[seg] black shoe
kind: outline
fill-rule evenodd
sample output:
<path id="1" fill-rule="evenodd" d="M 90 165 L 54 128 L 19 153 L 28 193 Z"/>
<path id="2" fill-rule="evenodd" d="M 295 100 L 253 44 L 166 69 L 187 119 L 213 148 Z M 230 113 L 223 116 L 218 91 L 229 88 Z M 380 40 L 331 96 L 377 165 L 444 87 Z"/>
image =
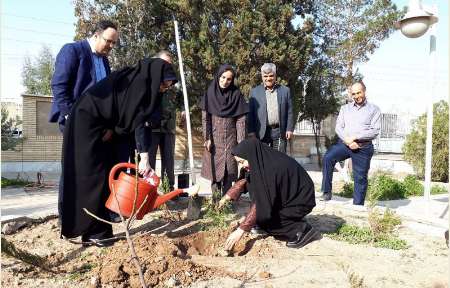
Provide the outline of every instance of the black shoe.
<path id="1" fill-rule="evenodd" d="M 330 201 L 332 198 L 332 193 L 330 192 L 324 192 L 322 196 L 322 200 L 325 201 Z"/>
<path id="2" fill-rule="evenodd" d="M 301 248 L 310 243 L 316 240 L 318 240 L 322 238 L 321 233 L 316 230 L 310 226 L 309 226 L 305 232 L 299 232 L 296 234 L 296 238 L 294 241 L 290 241 L 286 242 L 286 246 L 290 248 Z"/>
<path id="3" fill-rule="evenodd" d="M 87 240 L 89 241 L 83 241 L 85 242 L 81 245 L 84 247 L 90 246 L 105 247 L 113 246 L 114 242 L 113 240 L 103 239 L 99 239 L 91 238 Z"/>
<path id="4" fill-rule="evenodd" d="M 118 214 L 114 212 L 111 211 L 109 212 L 110 222 L 117 223 L 121 223 L 122 221 L 119 214 Z"/>
<path id="5" fill-rule="evenodd" d="M 252 234 L 260 236 L 267 236 L 268 234 L 267 232 L 257 225 L 256 225 L 252 227 L 250 231 Z"/>

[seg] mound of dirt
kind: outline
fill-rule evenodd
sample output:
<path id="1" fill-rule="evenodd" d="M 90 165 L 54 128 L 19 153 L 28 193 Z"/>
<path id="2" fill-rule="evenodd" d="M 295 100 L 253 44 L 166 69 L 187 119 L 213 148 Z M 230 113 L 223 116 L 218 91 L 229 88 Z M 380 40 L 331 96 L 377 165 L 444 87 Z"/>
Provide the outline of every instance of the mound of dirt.
<path id="1" fill-rule="evenodd" d="M 243 280 L 245 275 L 237 273 L 229 273 L 225 271 L 196 264 L 190 260 L 190 255 L 199 255 L 200 251 L 209 255 L 213 255 L 216 246 L 210 244 L 212 239 L 217 240 L 221 233 L 214 233 L 200 232 L 183 239 L 171 239 L 166 236 L 156 236 L 148 235 L 138 238 L 133 242 L 142 267 L 146 283 L 152 287 L 180 286 L 185 287 L 196 281 L 210 279 L 216 277 L 229 277 Z M 99 280 L 102 285 L 110 285 L 113 287 L 139 287 L 139 278 L 137 270 L 130 258 L 131 257 L 126 241 L 120 243 L 116 243 L 113 248 L 108 251 L 107 255 L 103 258 L 100 266 L 92 271 L 94 275 L 101 275 Z M 194 243 L 193 247 L 187 243 Z"/>

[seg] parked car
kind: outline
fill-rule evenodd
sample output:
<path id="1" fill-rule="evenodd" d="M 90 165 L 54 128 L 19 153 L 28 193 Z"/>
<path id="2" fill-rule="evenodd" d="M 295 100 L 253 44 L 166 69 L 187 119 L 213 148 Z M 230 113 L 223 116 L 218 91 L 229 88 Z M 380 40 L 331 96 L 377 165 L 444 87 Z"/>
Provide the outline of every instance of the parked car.
<path id="1" fill-rule="evenodd" d="M 16 129 L 12 131 L 12 136 L 15 138 L 19 138 L 23 137 L 22 130 Z"/>

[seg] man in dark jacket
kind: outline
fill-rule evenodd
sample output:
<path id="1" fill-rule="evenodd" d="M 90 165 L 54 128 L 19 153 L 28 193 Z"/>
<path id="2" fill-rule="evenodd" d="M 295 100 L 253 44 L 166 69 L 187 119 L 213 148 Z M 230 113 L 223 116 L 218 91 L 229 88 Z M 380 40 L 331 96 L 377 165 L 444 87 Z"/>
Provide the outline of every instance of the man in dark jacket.
<path id="1" fill-rule="evenodd" d="M 289 88 L 283 85 L 276 83 L 276 66 L 272 63 L 265 63 L 261 68 L 262 79 L 263 83 L 253 88 L 250 93 L 248 121 L 248 128 L 249 136 L 257 138 L 277 150 L 286 153 L 287 140 L 289 140 L 293 137 L 294 123 L 293 119 L 292 102 Z"/>
<path id="2" fill-rule="evenodd" d="M 55 69 L 52 79 L 51 84 L 53 96 L 53 102 L 49 118 L 49 122 L 54 122 L 59 124 L 61 132 L 64 130 L 65 122 L 69 116 L 71 108 L 85 90 L 108 75 L 111 71 L 107 56 L 118 41 L 118 35 L 117 26 L 111 21 L 104 20 L 97 23 L 93 34 L 90 38 L 66 44 L 60 50 L 56 58 Z"/>
<path id="3" fill-rule="evenodd" d="M 63 132 L 72 107 L 84 92 L 90 87 L 110 74 L 111 70 L 107 56 L 118 41 L 118 35 L 117 26 L 111 21 L 105 20 L 98 22 L 90 38 L 66 44 L 61 49 L 56 57 L 55 68 L 51 83 L 53 97 L 53 101 L 49 117 L 49 122 L 58 123 L 60 131 Z M 60 178 L 59 189 L 58 207 L 59 215 L 62 213 L 62 201 L 63 177 Z M 115 144 L 119 147 L 117 151 L 124 150 L 128 151 L 128 143 L 122 139 L 128 139 L 123 137 L 118 139 Z M 109 129 L 102 131 L 103 134 L 102 141 L 110 141 L 112 137 L 113 131 Z"/>

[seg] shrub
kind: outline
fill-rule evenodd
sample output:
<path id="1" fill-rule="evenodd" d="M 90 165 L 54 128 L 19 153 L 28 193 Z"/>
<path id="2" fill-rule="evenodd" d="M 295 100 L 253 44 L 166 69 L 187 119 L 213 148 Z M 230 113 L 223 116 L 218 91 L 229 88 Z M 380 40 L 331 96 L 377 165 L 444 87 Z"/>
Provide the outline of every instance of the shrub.
<path id="1" fill-rule="evenodd" d="M 2 188 L 10 186 L 21 187 L 29 184 L 32 183 L 28 181 L 20 178 L 19 177 L 15 179 L 10 179 L 2 177 L 1 178 L 1 186 Z"/>
<path id="2" fill-rule="evenodd" d="M 448 176 L 448 153 L 449 149 L 448 142 L 449 137 L 448 130 L 448 118 L 449 112 L 448 105 L 443 99 L 439 102 L 434 104 L 432 140 L 433 141 L 432 146 L 433 153 L 432 162 L 432 180 L 434 181 L 447 182 Z M 404 157 L 414 168 L 420 178 L 424 178 L 425 162 L 426 120 L 426 114 L 424 114 L 414 121 L 411 133 L 407 135 L 405 143 L 403 147 Z"/>
<path id="3" fill-rule="evenodd" d="M 424 185 L 413 175 L 409 175 L 402 181 L 397 180 L 384 173 L 377 173 L 369 179 L 368 192 L 367 192 L 369 201 L 373 204 L 377 201 L 403 199 L 412 196 L 424 196 Z M 348 198 L 353 198 L 354 186 L 353 182 L 345 183 L 340 193 L 337 193 L 337 195 Z M 447 189 L 443 186 L 439 185 L 433 185 L 431 188 L 431 195 L 447 193 Z"/>
<path id="4" fill-rule="evenodd" d="M 416 196 L 423 195 L 424 191 L 424 187 L 418 180 L 416 176 L 412 175 L 409 175 L 403 179 L 403 184 L 405 188 L 406 196 Z"/>
<path id="5" fill-rule="evenodd" d="M 348 198 L 353 198 L 354 186 L 353 182 L 349 182 L 344 184 L 341 192 L 336 194 L 338 194 L 340 196 Z"/>
<path id="6" fill-rule="evenodd" d="M 9 115 L 7 109 L 2 106 L 1 111 L 1 151 L 12 150 L 16 150 L 16 147 L 23 142 L 24 138 L 19 138 L 15 137 L 13 132 L 18 129 L 18 127 L 22 122 L 18 116 L 16 116 L 16 119 L 12 119 Z"/>
<path id="7" fill-rule="evenodd" d="M 336 240 L 343 241 L 353 244 L 357 244 L 370 243 L 372 238 L 372 234 L 369 227 L 361 227 L 354 225 L 347 224 L 345 223 L 338 228 L 336 232 L 330 235 L 332 239 Z"/>
<path id="8" fill-rule="evenodd" d="M 385 235 L 380 237 L 374 243 L 375 248 L 376 247 L 397 250 L 407 249 L 408 245 L 406 241 L 405 240 L 394 237 L 387 235 Z"/>
<path id="9" fill-rule="evenodd" d="M 443 186 L 437 185 L 433 185 L 431 188 L 431 194 L 434 195 L 439 194 L 443 194 L 448 192 L 447 189 Z"/>
<path id="10" fill-rule="evenodd" d="M 382 216 L 379 213 L 377 209 L 371 209 L 368 219 L 371 230 L 375 236 L 375 237 L 380 236 L 387 234 L 392 234 L 397 226 L 401 224 L 401 218 L 397 215 L 390 209 L 386 209 Z"/>
<path id="11" fill-rule="evenodd" d="M 403 181 L 406 191 L 406 195 L 409 196 L 423 196 L 424 194 L 424 185 L 419 181 L 418 180 L 416 176 L 412 175 L 408 175 Z M 432 195 L 441 194 L 447 193 L 447 189 L 443 186 L 439 185 L 432 185 L 431 189 L 431 193 Z"/>
<path id="12" fill-rule="evenodd" d="M 392 211 L 387 208 L 381 217 L 377 209 L 372 209 L 369 214 L 369 227 L 362 227 L 354 225 L 346 224 L 339 226 L 336 232 L 330 234 L 330 237 L 335 240 L 347 242 L 353 244 L 370 244 L 375 247 L 379 247 L 397 250 L 406 249 L 408 246 L 406 241 L 398 238 L 394 231 L 396 227 L 401 224 L 401 219 Z"/>
<path id="13" fill-rule="evenodd" d="M 403 183 L 387 175 L 379 175 L 370 180 L 370 184 L 368 188 L 369 199 L 374 200 L 385 200 L 404 199 L 406 196 L 406 191 L 405 187 Z"/>
<path id="14" fill-rule="evenodd" d="M 369 227 L 361 227 L 354 225 L 346 224 L 342 224 L 335 233 L 329 234 L 330 237 L 335 240 L 347 242 L 351 244 L 369 244 L 375 247 L 386 248 L 396 250 L 406 249 L 408 245 L 406 241 L 398 238 L 397 236 L 390 234 L 383 234 L 375 235 Z"/>

